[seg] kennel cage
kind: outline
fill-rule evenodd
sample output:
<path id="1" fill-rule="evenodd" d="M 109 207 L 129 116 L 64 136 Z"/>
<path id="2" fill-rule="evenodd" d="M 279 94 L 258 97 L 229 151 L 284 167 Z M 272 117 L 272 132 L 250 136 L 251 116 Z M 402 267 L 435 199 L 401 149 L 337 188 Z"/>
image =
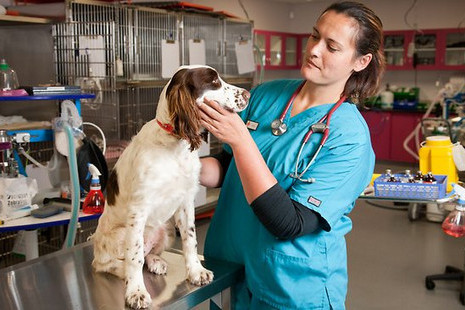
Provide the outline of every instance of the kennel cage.
<path id="1" fill-rule="evenodd" d="M 253 86 L 253 73 L 239 75 L 237 69 L 237 61 L 234 50 L 235 42 L 252 39 L 253 24 L 249 22 L 208 15 L 180 12 L 171 12 L 145 6 L 82 0 L 66 1 L 66 22 L 55 25 L 53 33 L 55 48 L 56 77 L 59 83 L 71 85 L 80 85 L 83 90 L 96 93 L 96 99 L 83 102 L 82 115 L 84 120 L 98 125 L 105 133 L 110 149 L 122 150 L 127 141 L 140 130 L 145 123 L 154 118 L 159 95 L 167 80 L 161 77 L 161 40 L 179 40 L 180 52 L 178 56 L 180 64 L 189 64 L 189 40 L 201 40 L 205 41 L 206 64 L 215 68 L 228 82 L 249 89 Z M 85 128 L 86 133 L 98 140 L 100 135 L 93 127 Z M 113 156 L 117 156 L 117 152 L 111 152 Z"/>

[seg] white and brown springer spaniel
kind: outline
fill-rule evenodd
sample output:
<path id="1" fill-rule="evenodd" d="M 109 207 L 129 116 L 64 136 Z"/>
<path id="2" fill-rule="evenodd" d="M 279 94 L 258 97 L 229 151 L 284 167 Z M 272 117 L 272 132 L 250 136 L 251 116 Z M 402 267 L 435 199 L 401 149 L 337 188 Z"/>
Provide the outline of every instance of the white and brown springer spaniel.
<path id="1" fill-rule="evenodd" d="M 106 204 L 95 233 L 92 237 L 94 245 L 94 259 L 92 265 L 96 271 L 112 273 L 126 281 L 125 301 L 132 308 L 147 308 L 151 303 L 151 297 L 144 284 L 143 272 L 144 259 L 149 271 L 158 274 L 167 274 L 167 263 L 159 255 L 170 245 L 175 236 L 172 218 L 180 231 L 187 272 L 187 279 L 196 286 L 210 283 L 213 279 L 213 273 L 202 266 L 197 255 L 197 240 L 196 242 L 194 199 L 198 190 L 200 163 L 197 151 L 201 144 L 201 129 L 198 104 L 202 103 L 204 97 L 214 100 L 224 107 L 237 112 L 243 110 L 247 105 L 250 94 L 245 90 L 225 83 L 214 69 L 206 66 L 186 66 L 180 68 L 164 88 L 160 96 L 155 119 L 147 123 L 133 139 L 118 160 L 108 180 Z"/>

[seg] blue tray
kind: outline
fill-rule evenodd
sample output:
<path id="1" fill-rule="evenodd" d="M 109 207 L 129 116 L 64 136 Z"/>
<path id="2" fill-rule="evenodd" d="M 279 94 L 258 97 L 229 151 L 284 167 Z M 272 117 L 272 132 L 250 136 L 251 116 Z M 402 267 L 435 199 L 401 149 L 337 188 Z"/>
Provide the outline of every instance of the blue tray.
<path id="1" fill-rule="evenodd" d="M 447 175 L 434 175 L 437 181 L 437 184 L 423 183 L 412 183 L 390 182 L 386 182 L 383 180 L 387 177 L 383 174 L 374 181 L 375 196 L 384 197 L 410 199 L 429 199 L 433 200 L 442 198 L 446 196 L 447 179 Z M 393 174 L 398 179 L 404 176 L 403 174 Z"/>

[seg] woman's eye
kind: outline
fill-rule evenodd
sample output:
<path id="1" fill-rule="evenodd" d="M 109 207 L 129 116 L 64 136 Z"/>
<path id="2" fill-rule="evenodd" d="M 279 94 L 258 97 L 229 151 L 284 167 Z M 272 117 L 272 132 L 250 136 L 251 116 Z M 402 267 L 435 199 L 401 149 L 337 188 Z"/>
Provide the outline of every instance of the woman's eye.
<path id="1" fill-rule="evenodd" d="M 331 52 L 335 52 L 339 50 L 338 49 L 331 46 L 328 46 L 328 50 Z"/>

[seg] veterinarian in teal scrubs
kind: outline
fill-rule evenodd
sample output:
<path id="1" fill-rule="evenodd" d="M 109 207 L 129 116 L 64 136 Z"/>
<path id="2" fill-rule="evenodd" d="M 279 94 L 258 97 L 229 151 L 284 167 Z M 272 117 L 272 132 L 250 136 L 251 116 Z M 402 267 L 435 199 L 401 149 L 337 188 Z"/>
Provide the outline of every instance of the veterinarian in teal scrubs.
<path id="1" fill-rule="evenodd" d="M 304 80 L 278 80 L 263 84 L 252 90 L 249 106 L 240 116 L 220 108 L 215 102 L 207 101 L 201 107 L 204 126 L 226 144 L 224 152 L 217 156 L 202 159 L 201 183 L 207 186 L 222 186 L 217 208 L 208 231 L 204 255 L 243 264 L 245 268 L 245 281 L 237 286 L 234 300 L 236 309 L 344 309 L 347 287 L 347 267 L 345 235 L 352 229 L 352 223 L 348 216 L 358 196 L 370 181 L 374 166 L 374 156 L 366 123 L 353 102 L 376 93 L 383 68 L 384 60 L 381 52 L 382 32 L 381 22 L 372 11 L 361 4 L 352 2 L 342 2 L 331 5 L 319 18 L 307 45 L 305 58 L 301 71 Z M 311 126 L 323 119 L 323 124 L 329 125 L 329 135 L 320 152 L 314 156 L 324 135 L 316 128 L 306 144 L 301 146 Z M 270 124 L 281 116 L 287 130 Z M 315 161 L 306 169 L 313 157 Z"/>

